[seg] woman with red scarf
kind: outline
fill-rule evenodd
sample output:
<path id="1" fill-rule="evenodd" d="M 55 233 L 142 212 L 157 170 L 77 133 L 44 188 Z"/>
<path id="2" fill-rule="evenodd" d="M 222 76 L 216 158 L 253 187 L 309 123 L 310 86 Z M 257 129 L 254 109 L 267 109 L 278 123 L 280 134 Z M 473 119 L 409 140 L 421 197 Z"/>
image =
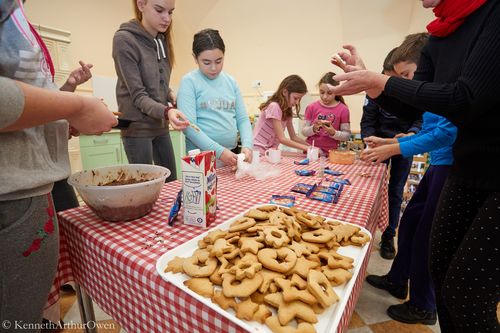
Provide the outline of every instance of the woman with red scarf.
<path id="1" fill-rule="evenodd" d="M 423 0 L 423 7 L 432 7 L 437 18 L 426 27 L 431 35 L 422 52 L 419 64 L 412 81 L 367 71 L 355 48 L 349 45 L 344 46 L 349 52 L 339 53 L 348 66 L 345 74 L 335 75 L 334 80 L 343 82 L 340 86 L 332 87 L 333 94 L 348 95 L 364 91 L 380 106 L 402 118 L 409 118 L 427 111 L 446 117 L 459 129 L 453 151 L 454 162 L 442 191 L 433 222 L 430 243 L 430 267 L 435 289 L 439 322 L 442 332 L 500 332 L 500 327 L 496 312 L 500 297 L 500 178 L 497 164 L 492 161 L 500 154 L 500 0 Z"/>

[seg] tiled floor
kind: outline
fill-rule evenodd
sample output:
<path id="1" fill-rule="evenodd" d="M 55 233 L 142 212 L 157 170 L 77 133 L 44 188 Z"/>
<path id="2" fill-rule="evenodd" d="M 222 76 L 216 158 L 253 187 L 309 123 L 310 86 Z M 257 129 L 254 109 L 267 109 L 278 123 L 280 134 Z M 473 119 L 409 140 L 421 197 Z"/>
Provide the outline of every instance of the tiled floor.
<path id="1" fill-rule="evenodd" d="M 386 314 L 386 309 L 391 305 L 403 302 L 392 296 L 387 292 L 373 287 L 367 283 L 364 284 L 349 326 L 348 333 L 385 333 L 392 332 L 409 333 L 420 332 L 425 333 L 440 332 L 438 324 L 432 326 L 404 324 L 393 320 Z M 367 274 L 371 274 L 382 275 L 388 272 L 393 261 L 381 258 L 378 251 L 378 245 L 380 241 L 380 232 L 376 232 L 375 236 L 373 249 L 367 270 Z"/>
<path id="2" fill-rule="evenodd" d="M 440 332 L 439 326 L 412 325 L 400 323 L 389 318 L 386 313 L 387 306 L 401 302 L 384 291 L 379 290 L 365 283 L 362 290 L 354 313 L 349 326 L 348 333 L 386 333 L 390 332 L 411 333 L 425 333 Z M 75 295 L 71 292 L 64 292 L 62 296 L 61 311 L 65 324 L 72 323 L 81 323 L 80 319 Z M 378 246 L 374 246 L 367 271 L 370 274 L 384 274 L 388 272 L 392 261 L 386 260 L 381 258 L 378 252 Z M 114 321 L 104 312 L 94 305 L 95 312 L 98 323 L 103 328 L 99 329 L 99 333 L 124 333 L 119 324 Z M 83 332 L 81 329 L 69 328 L 62 331 L 64 333 L 78 333 Z M 376 233 L 374 244 L 379 244 L 380 233 Z"/>

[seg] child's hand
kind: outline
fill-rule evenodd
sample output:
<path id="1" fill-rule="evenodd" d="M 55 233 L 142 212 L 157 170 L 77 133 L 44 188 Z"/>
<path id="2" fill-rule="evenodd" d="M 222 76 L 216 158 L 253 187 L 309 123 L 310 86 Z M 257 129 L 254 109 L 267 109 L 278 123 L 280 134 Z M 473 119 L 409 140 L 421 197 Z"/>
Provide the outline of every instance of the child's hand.
<path id="1" fill-rule="evenodd" d="M 321 121 L 316 121 L 313 125 L 313 132 L 315 133 L 319 132 L 320 129 L 323 125 Z"/>
<path id="2" fill-rule="evenodd" d="M 374 136 L 370 136 L 363 139 L 364 143 L 370 148 L 374 148 L 380 146 L 384 144 L 384 139 L 379 137 Z"/>
<path id="3" fill-rule="evenodd" d="M 69 75 L 66 82 L 60 90 L 67 91 L 71 92 L 75 91 L 77 86 L 84 83 L 89 80 L 92 76 L 91 69 L 94 66 L 91 64 L 87 64 L 82 61 L 79 61 L 80 67 L 72 71 Z"/>
<path id="4" fill-rule="evenodd" d="M 330 136 L 331 136 L 335 135 L 336 131 L 333 127 L 330 122 L 324 122 L 322 126 L 328 134 Z"/>
<path id="5" fill-rule="evenodd" d="M 364 162 L 380 163 L 395 155 L 400 154 L 399 144 L 387 144 L 389 145 L 384 145 L 371 149 L 362 151 L 360 156 L 361 160 L 366 161 Z"/>
<path id="6" fill-rule="evenodd" d="M 190 125 L 189 121 L 187 120 L 186 119 L 185 115 L 180 111 L 174 108 L 171 108 L 166 110 L 165 115 L 166 117 L 169 121 L 170 125 L 176 130 L 182 130 L 186 128 L 186 127 Z"/>
<path id="7" fill-rule="evenodd" d="M 237 155 L 227 149 L 224 149 L 223 153 L 221 154 L 220 159 L 225 165 L 228 165 L 232 167 L 236 167 L 237 163 Z"/>
<path id="8" fill-rule="evenodd" d="M 253 162 L 252 161 L 253 156 L 252 152 L 253 151 L 248 148 L 244 147 L 241 150 L 241 154 L 242 152 L 245 156 L 245 161 L 249 163 Z"/>

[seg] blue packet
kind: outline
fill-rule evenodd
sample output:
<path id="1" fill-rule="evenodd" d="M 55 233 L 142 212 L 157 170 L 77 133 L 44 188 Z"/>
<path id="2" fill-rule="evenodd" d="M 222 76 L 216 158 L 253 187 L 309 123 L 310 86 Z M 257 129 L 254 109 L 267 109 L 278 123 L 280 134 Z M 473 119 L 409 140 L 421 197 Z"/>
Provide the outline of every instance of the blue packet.
<path id="1" fill-rule="evenodd" d="M 351 185 L 351 182 L 347 179 L 345 179 L 337 178 L 333 180 L 334 183 L 338 183 L 344 185 Z"/>
<path id="2" fill-rule="evenodd" d="M 334 184 L 345 185 L 351 185 L 351 182 L 346 178 L 326 178 L 325 180 Z"/>
<path id="3" fill-rule="evenodd" d="M 176 198 L 169 213 L 168 220 L 168 225 L 171 226 L 173 225 L 174 221 L 178 214 L 182 205 L 182 192 L 183 194 L 182 188 L 178 193 Z"/>
<path id="4" fill-rule="evenodd" d="M 271 204 L 275 204 L 287 207 L 293 207 L 295 203 L 295 198 L 294 196 L 278 195 L 272 195 L 272 197 L 270 201 Z"/>
<path id="5" fill-rule="evenodd" d="M 332 170 L 328 167 L 327 166 L 324 170 L 324 173 L 328 175 L 337 176 L 343 175 L 343 173 L 339 171 Z"/>
<path id="6" fill-rule="evenodd" d="M 315 188 L 315 192 L 316 191 L 329 194 L 340 194 L 341 190 L 342 192 L 343 185 L 338 183 L 335 183 L 329 186 L 319 185 Z"/>
<path id="7" fill-rule="evenodd" d="M 338 199 L 338 195 L 335 194 L 325 193 L 317 191 L 313 191 L 309 193 L 307 197 L 314 200 L 317 200 L 330 203 L 337 203 Z"/>
<path id="8" fill-rule="evenodd" d="M 313 185 L 303 183 L 299 183 L 295 185 L 291 188 L 291 191 L 299 193 L 306 194 L 312 187 L 313 189 Z"/>
<path id="9" fill-rule="evenodd" d="M 309 165 L 309 160 L 310 159 L 306 158 L 300 161 L 294 161 L 294 164 L 299 165 Z"/>
<path id="10" fill-rule="evenodd" d="M 336 190 L 342 191 L 344 186 L 344 184 L 335 182 L 331 182 L 329 186 L 327 186 Z"/>
<path id="11" fill-rule="evenodd" d="M 295 173 L 300 176 L 314 176 L 316 172 L 317 171 L 311 170 L 295 170 Z"/>
<path id="12" fill-rule="evenodd" d="M 340 191 L 336 190 L 332 190 L 333 192 L 328 193 L 322 192 L 317 188 L 321 189 L 326 187 L 324 186 L 315 184 L 308 192 L 305 197 L 315 200 L 323 201 L 324 202 L 335 203 L 337 202 L 340 195 Z"/>

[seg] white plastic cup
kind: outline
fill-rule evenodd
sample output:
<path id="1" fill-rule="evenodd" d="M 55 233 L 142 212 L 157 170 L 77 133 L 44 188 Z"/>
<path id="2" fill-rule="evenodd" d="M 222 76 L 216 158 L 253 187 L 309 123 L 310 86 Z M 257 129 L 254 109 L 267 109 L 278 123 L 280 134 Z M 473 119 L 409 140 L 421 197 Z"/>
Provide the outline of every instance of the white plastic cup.
<path id="1" fill-rule="evenodd" d="M 256 150 L 252 151 L 252 164 L 255 165 L 259 164 L 260 162 L 260 152 Z"/>
<path id="2" fill-rule="evenodd" d="M 265 152 L 265 155 L 269 163 L 276 164 L 280 162 L 281 158 L 281 150 L 277 149 L 270 149 Z"/>
<path id="3" fill-rule="evenodd" d="M 319 159 L 319 148 L 317 147 L 309 147 L 307 153 L 307 158 L 311 161 L 315 161 Z"/>

